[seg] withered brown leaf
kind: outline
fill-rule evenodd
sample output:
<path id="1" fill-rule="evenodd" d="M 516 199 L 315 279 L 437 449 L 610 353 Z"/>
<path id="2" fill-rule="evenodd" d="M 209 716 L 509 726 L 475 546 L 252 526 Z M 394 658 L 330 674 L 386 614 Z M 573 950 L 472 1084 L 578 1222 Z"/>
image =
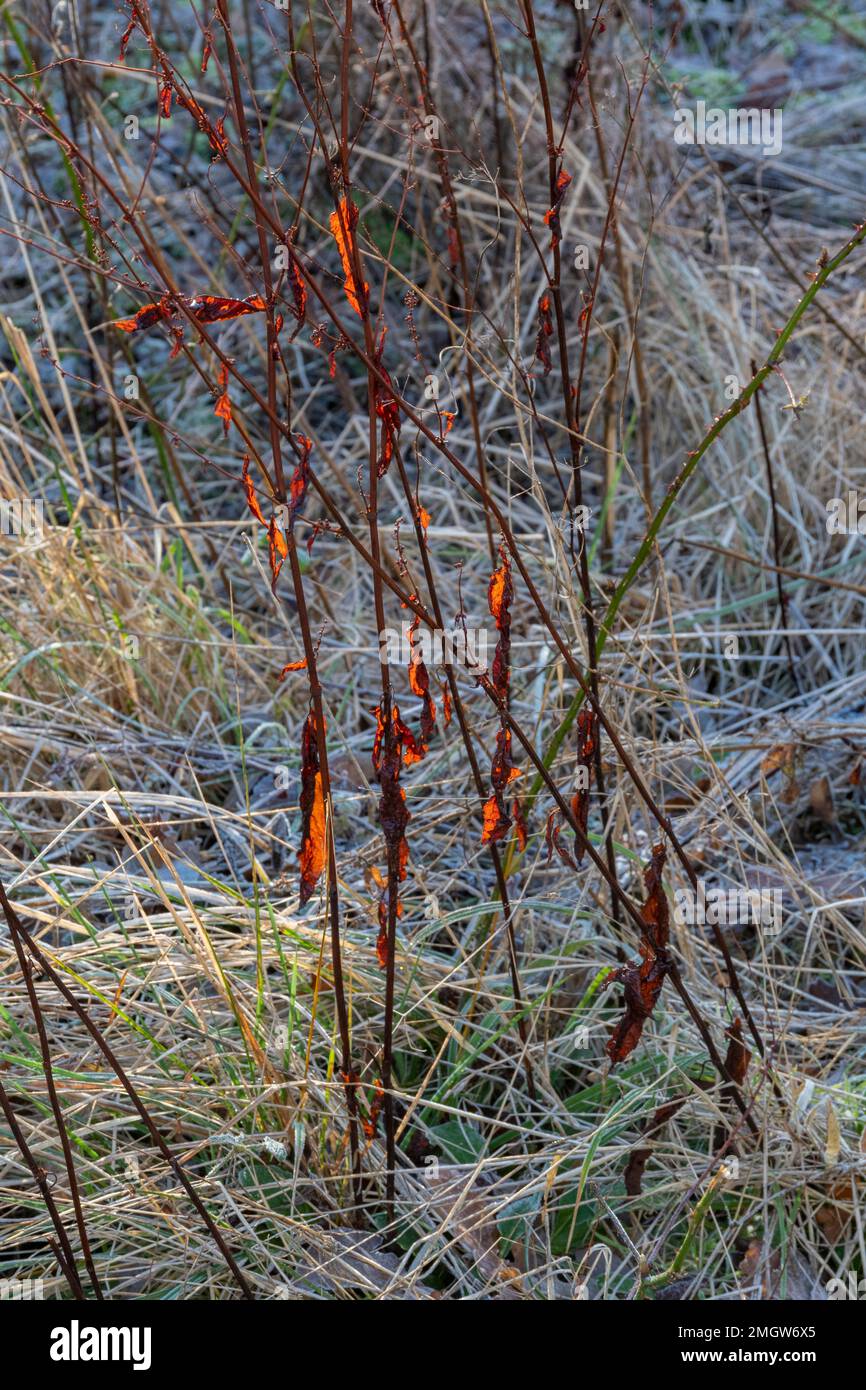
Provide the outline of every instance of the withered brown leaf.
<path id="1" fill-rule="evenodd" d="M 666 849 L 662 843 L 653 847 L 650 863 L 643 872 L 647 896 L 641 911 L 644 923 L 639 946 L 641 961 L 620 967 L 608 976 L 608 982 L 623 983 L 625 1011 L 605 1048 L 614 1065 L 624 1060 L 634 1049 L 640 1039 L 645 1022 L 651 1016 L 670 966 L 667 951 L 669 924 L 669 910 L 662 883 L 662 872 L 666 858 Z"/>

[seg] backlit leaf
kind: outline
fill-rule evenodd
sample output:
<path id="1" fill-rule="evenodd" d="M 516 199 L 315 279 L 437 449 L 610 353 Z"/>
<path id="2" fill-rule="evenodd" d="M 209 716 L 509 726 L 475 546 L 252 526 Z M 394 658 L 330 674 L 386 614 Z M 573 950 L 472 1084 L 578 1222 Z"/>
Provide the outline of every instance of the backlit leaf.
<path id="1" fill-rule="evenodd" d="M 326 837 L 325 814 L 315 713 L 311 711 L 306 718 L 302 734 L 301 751 L 302 756 L 300 806 L 302 822 L 301 845 L 299 854 L 300 876 L 300 905 L 304 905 L 313 893 L 323 870 L 326 857 Z"/>
<path id="2" fill-rule="evenodd" d="M 338 249 L 344 276 L 344 290 L 349 304 L 359 316 L 363 317 L 369 286 L 364 282 L 359 290 L 355 280 L 354 255 L 356 250 L 355 233 L 358 217 L 358 210 L 353 201 L 345 196 L 340 199 L 338 209 L 329 218 L 329 225 Z"/>

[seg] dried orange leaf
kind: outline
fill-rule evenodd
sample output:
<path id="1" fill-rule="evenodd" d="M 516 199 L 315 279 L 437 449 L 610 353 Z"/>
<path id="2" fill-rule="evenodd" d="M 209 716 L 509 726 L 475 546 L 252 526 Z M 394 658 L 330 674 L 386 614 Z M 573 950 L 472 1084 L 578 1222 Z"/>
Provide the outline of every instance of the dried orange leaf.
<path id="1" fill-rule="evenodd" d="M 644 873 L 647 897 L 642 909 L 644 924 L 640 944 L 641 961 L 620 967 L 607 977 L 608 983 L 620 982 L 624 987 L 625 1011 L 605 1048 L 613 1064 L 623 1061 L 637 1046 L 645 1023 L 651 1016 L 670 966 L 667 954 L 669 911 L 661 877 L 666 855 L 664 845 L 657 845 L 653 849 L 650 863 Z"/>
<path id="2" fill-rule="evenodd" d="M 176 296 L 174 300 L 168 295 L 158 301 L 144 306 L 131 318 L 114 321 L 112 326 L 127 333 L 145 331 L 164 319 L 176 318 L 180 305 L 202 323 L 228 320 L 251 313 L 262 311 L 266 308 L 265 301 L 258 295 L 242 299 L 208 296 Z"/>
<path id="3" fill-rule="evenodd" d="M 272 574 L 272 591 L 274 589 L 282 567 L 284 559 L 288 553 L 288 547 L 282 532 L 273 516 L 268 524 L 269 562 Z"/>
<path id="4" fill-rule="evenodd" d="M 215 415 L 223 421 L 224 431 L 227 435 L 232 418 L 232 414 L 228 386 L 228 364 L 222 363 L 219 374 L 219 392 L 214 411 Z"/>
<path id="5" fill-rule="evenodd" d="M 137 19 L 134 15 L 130 20 L 120 40 L 119 57 L 120 62 L 125 61 L 126 54 L 128 45 L 133 32 L 137 24 Z"/>
<path id="6" fill-rule="evenodd" d="M 548 340 L 553 334 L 553 328 L 550 309 L 550 296 L 546 294 L 540 298 L 538 309 L 538 330 L 536 339 L 535 354 L 536 360 L 540 362 L 545 376 L 551 371 L 552 365 Z"/>
<path id="7" fill-rule="evenodd" d="M 289 503 L 289 532 L 293 529 L 295 517 L 302 506 L 305 498 L 310 478 L 310 456 L 312 448 L 312 439 L 298 432 L 294 437 L 300 450 L 299 459 L 290 482 Z"/>
<path id="8" fill-rule="evenodd" d="M 571 176 L 560 168 L 555 187 L 555 191 L 553 204 L 544 215 L 544 221 L 551 231 L 551 249 L 555 248 L 561 240 L 560 208 L 566 190 L 571 181 Z"/>
<path id="9" fill-rule="evenodd" d="M 282 682 L 289 673 L 301 670 L 306 669 L 307 665 L 306 657 L 298 661 L 290 663 L 283 667 L 278 676 L 278 682 Z"/>
<path id="10" fill-rule="evenodd" d="M 242 481 L 247 502 L 250 510 L 263 526 L 267 524 L 256 496 L 254 486 L 249 476 L 250 462 L 250 457 L 244 454 L 242 469 Z"/>
<path id="11" fill-rule="evenodd" d="M 313 893 L 324 867 L 326 855 L 326 837 L 325 814 L 315 713 L 309 712 L 303 728 L 301 750 L 302 754 L 300 807 L 302 822 L 301 846 L 299 854 L 300 877 L 300 905 L 304 905 Z"/>
<path id="12" fill-rule="evenodd" d="M 741 1086 L 745 1078 L 751 1055 L 743 1042 L 742 1031 L 742 1021 L 737 1017 L 727 1032 L 729 1041 L 725 1059 L 725 1070 L 734 1084 Z"/>
<path id="13" fill-rule="evenodd" d="M 787 743 L 774 746 L 761 762 L 761 771 L 766 778 L 781 767 L 788 769 L 792 766 L 794 750 L 794 744 Z"/>
<path id="14" fill-rule="evenodd" d="M 364 282 L 359 293 L 356 283 L 353 261 L 356 249 L 355 234 L 359 211 L 353 201 L 345 196 L 340 199 L 338 209 L 329 218 L 329 225 L 338 249 L 344 276 L 344 289 L 348 302 L 359 316 L 363 318 L 369 286 Z"/>

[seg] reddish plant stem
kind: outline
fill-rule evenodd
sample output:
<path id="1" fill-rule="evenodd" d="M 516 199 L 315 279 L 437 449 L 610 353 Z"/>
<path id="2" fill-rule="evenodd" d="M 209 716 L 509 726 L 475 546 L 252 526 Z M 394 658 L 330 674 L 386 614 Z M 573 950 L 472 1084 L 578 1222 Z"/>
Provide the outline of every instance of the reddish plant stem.
<path id="1" fill-rule="evenodd" d="M 790 675 L 797 694 L 801 693 L 788 626 L 787 599 L 784 589 L 780 567 L 781 561 L 781 539 L 774 477 L 769 446 L 764 421 L 760 398 L 761 386 L 755 392 L 754 399 L 770 494 L 776 581 L 780 621 L 787 655 Z M 752 359 L 751 368 L 753 378 L 757 373 L 757 364 Z"/>
<path id="2" fill-rule="evenodd" d="M 58 1236 L 59 1248 L 52 1243 L 52 1249 L 75 1299 L 85 1302 L 85 1295 L 76 1271 L 74 1255 L 63 1223 L 51 1193 L 47 1174 L 36 1161 L 19 1125 L 9 1096 L 0 1080 L 0 1104 L 13 1137 L 39 1189 Z"/>
<path id="3" fill-rule="evenodd" d="M 339 890 L 334 833 L 334 814 L 327 747 L 327 737 L 321 685 L 318 676 L 316 650 L 312 638 L 301 570 L 298 560 L 294 533 L 286 536 L 289 549 L 288 557 L 316 724 L 316 736 L 323 800 L 327 809 L 328 897 L 331 960 L 338 1025 L 341 1043 L 341 1070 L 347 1105 L 350 1152 L 356 1202 L 361 1201 L 356 1084 L 354 1080 L 350 1028 L 342 959 Z M 284 505 L 287 500 L 281 450 L 281 434 L 277 412 L 276 362 L 279 346 L 274 320 L 273 289 L 266 222 L 261 215 L 262 203 L 258 196 L 253 200 L 267 312 L 267 360 L 268 418 L 274 470 L 275 501 Z M 240 135 L 249 185 L 259 194 L 259 185 L 248 134 L 235 45 L 225 0 L 218 0 L 218 13 L 225 33 L 230 69 L 234 109 Z M 291 417 L 291 382 L 287 373 L 288 413 Z"/>
<path id="4" fill-rule="evenodd" d="M 529 1051 L 529 1038 L 524 1008 L 510 898 L 499 848 L 494 841 L 486 846 L 490 853 L 502 905 L 508 952 L 509 967 L 517 1017 L 518 1032 L 523 1050 L 524 1064 L 528 1095 L 532 1100 L 537 1096 Z M 444 630 L 444 618 L 430 561 L 423 528 L 418 517 L 400 448 L 395 443 L 395 456 L 405 496 L 410 509 L 436 627 Z M 479 800 L 482 807 L 487 797 L 487 789 L 482 776 L 472 741 L 465 710 L 452 663 L 443 662 L 456 715 Z"/>
<path id="5" fill-rule="evenodd" d="M 2 881 L 0 881 L 0 902 L 11 936 L 17 936 L 81 1021 L 117 1076 L 157 1147 L 199 1214 L 246 1298 L 253 1298 L 252 1290 L 220 1232 L 180 1164 L 174 1157 L 117 1057 L 100 1030 L 54 968 L 31 934 L 24 926 L 8 898 Z"/>
<path id="6" fill-rule="evenodd" d="M 36 1026 L 49 1100 L 63 1152 L 75 1217 L 86 1267 L 97 1301 L 102 1301 L 103 1295 L 94 1264 L 83 1212 L 72 1150 L 54 1078 L 50 1048 L 44 1018 L 33 979 L 31 966 L 24 952 L 19 938 L 13 934 L 13 943 L 25 983 L 32 1012 Z"/>
<path id="7" fill-rule="evenodd" d="M 481 437 L 475 386 L 474 367 L 471 355 L 473 322 L 474 296 L 470 283 L 465 246 L 459 210 L 452 183 L 448 156 L 437 133 L 431 140 L 444 202 L 453 226 L 459 263 L 465 325 L 464 354 L 469 409 L 478 474 L 484 488 L 488 488 L 486 465 Z M 439 120 L 436 106 L 431 93 L 426 68 L 421 62 L 409 29 L 405 22 L 399 0 L 393 0 L 393 9 L 397 16 L 403 37 L 409 50 L 419 87 L 425 115 Z M 491 565 L 496 565 L 496 547 L 490 518 L 485 509 L 485 524 Z M 456 282 L 456 274 L 451 277 Z"/>

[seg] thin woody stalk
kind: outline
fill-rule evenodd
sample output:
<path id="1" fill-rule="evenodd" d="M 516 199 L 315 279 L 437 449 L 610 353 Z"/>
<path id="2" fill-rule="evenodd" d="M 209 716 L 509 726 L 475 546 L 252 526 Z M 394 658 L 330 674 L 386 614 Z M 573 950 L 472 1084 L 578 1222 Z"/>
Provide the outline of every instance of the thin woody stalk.
<path id="1" fill-rule="evenodd" d="M 76 1300 L 84 1301 L 85 1297 L 76 1269 L 74 1255 L 61 1217 L 52 1196 L 46 1173 L 37 1162 L 18 1123 L 9 1095 L 0 1080 L 0 1105 L 12 1135 L 39 1189 L 58 1237 L 59 1246 L 53 1246 L 55 1256 Z"/>
<path id="2" fill-rule="evenodd" d="M 0 903 L 11 935 L 17 936 L 83 1024 L 117 1076 L 161 1154 L 193 1203 L 245 1297 L 252 1299 L 252 1290 L 220 1231 L 179 1162 L 174 1157 L 153 1120 L 148 1110 L 104 1035 L 51 964 L 44 952 L 23 924 L 9 901 L 4 885 L 0 880 Z"/>
<path id="3" fill-rule="evenodd" d="M 574 508 L 581 508 L 583 500 L 580 441 L 579 436 L 582 391 L 593 308 L 597 295 L 603 266 L 606 237 L 613 218 L 620 177 L 634 128 L 638 104 L 630 114 L 614 183 L 609 192 L 607 212 L 599 246 L 593 286 L 582 316 L 584 320 L 577 383 L 572 389 L 561 282 L 562 270 L 560 235 L 554 234 L 551 240 L 553 271 L 549 279 L 549 289 L 553 299 L 564 409 L 571 457 L 571 480 L 569 500 Z M 524 14 L 542 99 L 548 150 L 548 177 L 550 208 L 556 207 L 561 199 L 558 189 L 561 153 L 581 73 L 573 81 L 568 110 L 559 142 L 555 140 L 552 112 L 545 68 L 536 32 L 532 0 L 523 0 Z M 595 618 L 585 533 L 581 530 L 577 557 L 575 553 L 574 525 L 572 520 L 569 543 L 573 563 L 577 565 L 581 588 L 589 681 L 594 709 L 599 707 L 598 658 Z M 602 754 L 602 739 L 598 734 L 593 741 L 593 759 L 608 867 L 612 878 L 616 880 L 617 870 Z M 599 9 L 584 47 L 583 70 L 588 77 L 588 56 L 600 14 Z M 619 924 L 616 896 L 611 899 L 614 921 Z M 646 84 L 645 70 L 638 102 Z"/>
<path id="4" fill-rule="evenodd" d="M 436 133 L 431 140 L 444 201 L 452 221 L 459 265 L 465 324 L 464 352 L 466 360 L 466 385 L 469 402 L 469 412 L 479 478 L 486 490 L 488 479 L 480 429 L 475 385 L 474 364 L 471 356 L 474 306 L 459 209 L 452 184 L 448 155 Z M 393 7 L 410 54 L 420 89 L 425 114 L 438 120 L 437 109 L 431 93 L 426 69 L 420 60 L 410 31 L 405 22 L 399 0 L 394 0 Z M 484 518 L 491 563 L 495 565 L 496 547 L 489 515 L 485 509 Z"/>
<path id="5" fill-rule="evenodd" d="M 506 877 L 498 844 L 491 841 L 486 846 L 490 853 L 501 903 L 506 932 L 509 965 L 519 1035 L 524 1054 L 524 1066 L 528 1095 L 534 1100 L 536 1091 L 528 1048 L 529 1042 L 511 907 Z M 411 514 L 435 623 L 438 629 L 444 629 L 444 619 L 422 525 L 418 517 L 399 444 L 395 442 L 394 455 L 403 489 Z M 475 753 L 466 712 L 457 682 L 453 664 L 447 661 L 443 663 L 453 704 L 480 804 L 486 800 L 487 790 Z"/>
<path id="6" fill-rule="evenodd" d="M 781 550 L 780 530 L 774 476 L 769 445 L 761 405 L 761 387 L 754 394 L 754 401 L 766 470 L 771 509 L 774 555 L 777 570 L 775 576 L 778 599 L 779 615 L 790 673 L 795 690 L 800 694 L 800 688 L 788 626 L 787 600 L 780 570 Z M 757 365 L 753 360 L 750 365 L 753 377 L 757 370 Z"/>
<path id="7" fill-rule="evenodd" d="M 294 534 L 291 528 L 286 538 L 289 549 L 288 557 L 316 724 L 316 739 L 323 800 L 326 807 L 328 871 L 327 890 L 332 972 L 341 1049 L 341 1071 L 346 1093 L 351 1164 L 354 1178 L 356 1202 L 360 1200 L 360 1159 L 358 1139 L 357 1099 L 354 1080 L 349 1019 L 343 968 L 340 927 L 339 885 L 334 837 L 334 816 L 322 691 Z M 258 195 L 253 202 L 267 312 L 267 369 L 268 417 L 274 472 L 275 501 L 284 506 L 287 500 L 278 416 L 276 372 L 278 353 L 278 339 L 274 323 L 273 285 L 266 223 L 261 214 L 263 205 Z M 218 14 L 225 33 L 234 107 L 249 185 L 259 194 L 258 177 L 252 155 L 241 88 L 237 53 L 225 0 L 218 0 Z M 287 374 L 288 413 L 291 417 L 291 382 Z"/>
<path id="8" fill-rule="evenodd" d="M 50 1103 L 62 1148 L 76 1223 L 79 1232 L 85 1264 L 96 1299 L 102 1302 L 103 1294 L 94 1263 L 84 1217 L 72 1150 L 55 1082 L 49 1042 L 43 1014 L 34 981 L 32 968 L 16 933 L 11 933 L 15 950 L 25 983 L 32 1012 L 36 1026 L 44 1075 Z"/>
<path id="9" fill-rule="evenodd" d="M 357 306 L 362 322 L 368 366 L 368 424 L 369 492 L 367 505 L 371 555 L 375 563 L 373 574 L 374 603 L 377 634 L 386 627 L 381 570 L 378 519 L 378 469 L 375 356 L 376 351 L 361 257 L 351 218 L 353 204 L 351 173 L 349 163 L 349 118 L 350 98 L 349 63 L 353 40 L 353 1 L 346 0 L 340 60 L 340 121 L 338 154 L 342 188 L 333 187 L 336 219 L 351 262 Z M 396 931 L 399 901 L 399 845 L 383 824 L 387 853 L 387 950 L 382 1051 L 382 1082 L 386 1148 L 386 1183 L 385 1200 L 389 1221 L 393 1221 L 396 1183 L 396 1126 L 392 1085 L 395 985 Z M 395 755 L 399 766 L 400 748 L 396 749 L 392 713 L 393 700 L 387 663 L 380 662 L 382 700 L 381 715 L 384 722 L 384 751 L 381 761 L 381 784 L 380 817 L 384 823 L 386 794 L 384 776 L 390 776 Z M 323 144 L 323 153 L 327 159 L 327 147 Z M 386 421 L 382 430 L 391 430 Z"/>
<path id="10" fill-rule="evenodd" d="M 835 256 L 820 267 L 813 281 L 800 300 L 764 362 L 729 408 L 714 419 L 696 450 L 691 452 L 667 492 L 625 574 L 614 591 L 599 627 L 598 646 L 601 651 L 610 633 L 621 604 L 647 559 L 674 503 L 705 454 L 731 421 L 742 411 L 782 358 L 785 348 L 804 314 L 824 284 L 866 238 L 866 222 L 858 226 L 854 236 Z M 584 696 L 582 691 L 575 697 L 551 742 L 545 755 L 545 764 L 549 766 L 580 709 Z"/>
<path id="11" fill-rule="evenodd" d="M 784 350 L 804 314 L 824 284 L 866 238 L 866 221 L 837 255 L 820 266 L 815 278 L 798 303 L 763 364 L 730 407 L 715 419 L 696 450 L 690 453 L 656 513 L 638 550 L 611 598 L 599 628 L 598 639 L 599 655 L 603 649 L 623 600 L 650 554 L 663 525 L 679 494 L 711 446 L 727 426 L 745 407 L 782 358 Z M 724 934 L 713 924 L 714 937 L 723 954 L 732 985 L 759 1051 L 764 1055 L 764 1045 L 745 1000 Z M 577 693 L 549 744 L 542 760 L 546 769 L 551 766 L 581 707 L 586 694 L 585 684 L 581 681 L 581 690 Z M 694 887 L 697 881 L 694 868 L 682 853 L 680 857 Z M 530 803 L 538 795 L 543 779 L 537 775 L 529 792 Z"/>

